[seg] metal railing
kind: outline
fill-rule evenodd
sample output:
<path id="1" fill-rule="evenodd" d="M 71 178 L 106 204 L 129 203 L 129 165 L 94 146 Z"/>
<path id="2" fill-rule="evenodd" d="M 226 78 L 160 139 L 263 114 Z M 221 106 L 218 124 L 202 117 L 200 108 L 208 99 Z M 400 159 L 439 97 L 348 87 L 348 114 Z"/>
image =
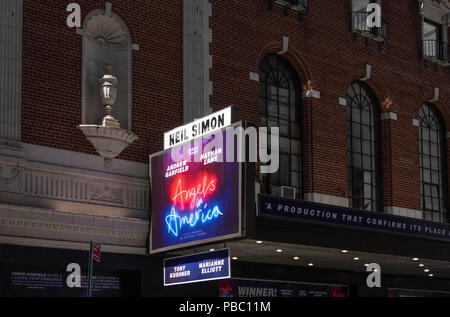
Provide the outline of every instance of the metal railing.
<path id="1" fill-rule="evenodd" d="M 370 27 L 367 22 L 370 12 L 352 12 L 351 17 L 351 31 L 356 32 L 372 37 L 377 40 L 381 40 L 385 41 L 387 37 L 387 26 L 385 21 L 382 17 L 381 22 L 381 27 Z"/>
<path id="2" fill-rule="evenodd" d="M 447 42 L 435 40 L 423 40 L 425 41 L 421 41 L 421 49 L 422 55 L 423 57 L 427 57 L 433 59 L 439 60 L 446 63 L 450 63 L 450 46 Z"/>
<path id="3" fill-rule="evenodd" d="M 308 10 L 308 0 L 269 0 L 269 9 L 272 11 L 275 3 L 284 7 L 284 12 L 287 17 L 288 14 L 291 9 L 297 12 L 298 12 L 298 17 L 300 21 L 303 17 L 303 16 L 307 14 Z"/>
<path id="4" fill-rule="evenodd" d="M 289 5 L 294 7 L 298 7 L 301 9 L 306 10 L 308 7 L 308 0 L 270 0 L 281 4 Z"/>
<path id="5" fill-rule="evenodd" d="M 308 0 L 283 0 L 294 6 L 302 7 L 302 8 L 306 9 L 308 6 Z"/>

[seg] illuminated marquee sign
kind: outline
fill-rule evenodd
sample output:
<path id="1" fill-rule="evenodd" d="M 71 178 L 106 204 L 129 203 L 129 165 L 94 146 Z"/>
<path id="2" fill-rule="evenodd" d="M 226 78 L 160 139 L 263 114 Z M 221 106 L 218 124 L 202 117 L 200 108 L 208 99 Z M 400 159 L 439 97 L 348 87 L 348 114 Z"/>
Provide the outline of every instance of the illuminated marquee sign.
<path id="1" fill-rule="evenodd" d="M 348 297 L 349 290 L 348 286 L 342 285 L 322 284 L 318 284 L 291 282 L 260 280 L 238 279 L 229 279 L 220 281 L 219 288 L 220 297 L 232 297 L 249 298 L 272 297 L 289 298 L 308 297 Z"/>
<path id="2" fill-rule="evenodd" d="M 217 251 L 197 254 L 164 260 L 164 286 L 169 286 L 207 281 L 225 279 L 231 277 L 230 253 L 229 248 Z"/>
<path id="3" fill-rule="evenodd" d="M 311 221 L 324 224 L 351 226 L 355 228 L 389 232 L 409 235 L 426 238 L 450 241 L 450 226 L 447 224 L 430 222 L 428 221 L 392 215 L 376 213 L 353 209 L 321 204 L 298 200 L 294 200 L 259 194 L 259 215 L 266 217 L 294 218 L 300 220 Z"/>
<path id="4" fill-rule="evenodd" d="M 241 172 L 242 164 L 238 162 L 227 162 L 227 144 L 222 144 L 215 146 L 215 135 L 211 135 L 182 146 L 151 156 L 150 161 L 152 209 L 151 216 L 150 254 L 189 246 L 241 237 Z M 183 155 L 183 159 L 174 159 L 171 151 Z M 217 135 L 225 139 L 226 135 L 225 129 Z M 232 149 L 235 153 L 236 143 Z"/>

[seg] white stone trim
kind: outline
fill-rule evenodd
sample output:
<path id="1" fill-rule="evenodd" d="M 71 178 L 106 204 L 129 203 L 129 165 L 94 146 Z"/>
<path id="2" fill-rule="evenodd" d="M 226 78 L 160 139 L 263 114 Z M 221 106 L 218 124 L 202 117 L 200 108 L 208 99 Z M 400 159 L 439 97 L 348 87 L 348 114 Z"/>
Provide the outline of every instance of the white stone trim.
<path id="1" fill-rule="evenodd" d="M 117 217 L 111 217 L 91 215 L 53 210 L 14 205 L 0 204 L 0 230 L 3 236 L 17 237 L 21 238 L 50 240 L 69 243 L 78 243 L 83 242 L 87 244 L 92 240 L 105 244 L 122 247 L 145 248 L 149 230 L 149 221 Z"/>
<path id="2" fill-rule="evenodd" d="M 22 187 L 18 189 L 20 194 L 22 191 L 26 196 L 39 198 L 50 199 L 83 203 L 98 204 L 145 210 L 149 209 L 149 190 L 147 182 L 125 177 L 112 177 L 106 178 L 104 174 L 102 178 L 98 173 L 64 167 L 52 166 L 45 164 L 33 162 L 29 164 L 22 172 Z"/>
<path id="3" fill-rule="evenodd" d="M 279 55 L 283 55 L 284 54 L 288 51 L 289 47 L 289 37 L 287 36 L 283 36 L 282 41 L 282 50 L 278 52 Z"/>
<path id="4" fill-rule="evenodd" d="M 319 99 L 321 98 L 321 94 L 320 91 L 314 90 L 307 90 L 303 91 L 303 97 L 306 98 L 312 98 Z"/>
<path id="5" fill-rule="evenodd" d="M 83 213 L 90 213 L 115 216 L 140 218 L 147 219 L 149 211 L 149 172 L 148 165 L 128 161 L 114 160 L 109 172 L 102 164 L 103 159 L 99 156 L 91 155 L 32 145 L 24 144 L 22 152 L 5 151 L 0 144 L 0 201 L 7 203 L 65 210 Z"/>
<path id="6" fill-rule="evenodd" d="M 4 18 L 0 23 L 0 75 L 1 81 L 0 104 L 0 139 L 20 141 L 21 137 L 21 110 L 22 58 L 22 6 L 23 8 L 22 0 L 15 0 L 11 1 L 2 1 L 0 10 Z"/>
<path id="7" fill-rule="evenodd" d="M 134 44 L 133 43 L 132 48 L 134 51 L 139 51 L 140 49 L 140 45 L 138 44 Z"/>
<path id="8" fill-rule="evenodd" d="M 209 25 L 209 21 L 212 14 L 212 5 L 209 0 L 199 0 L 195 1 L 187 0 L 183 0 L 183 99 L 183 110 L 184 122 L 191 122 L 196 118 L 202 117 L 211 113 L 210 101 L 210 97 L 213 93 L 213 84 L 210 80 L 210 71 L 213 61 L 210 51 L 210 44 L 212 41 L 212 31 Z"/>
<path id="9" fill-rule="evenodd" d="M 0 228 L 2 228 L 2 232 L 7 232 L 14 227 L 14 229 L 19 229 L 19 232 L 27 235 L 34 230 L 45 231 L 45 235 L 53 236 L 57 233 L 65 232 L 67 236 L 71 233 L 81 234 L 85 237 L 89 235 L 98 239 L 102 237 L 105 239 L 112 238 L 120 238 L 121 242 L 127 239 L 132 240 L 145 241 L 148 232 L 139 232 L 136 230 L 124 230 L 113 228 L 87 225 L 82 222 L 87 220 L 92 221 L 94 220 L 94 216 L 79 215 L 75 216 L 71 216 L 73 223 L 61 223 L 50 221 L 42 221 L 35 219 L 21 219 L 13 217 L 0 217 Z M 46 216 L 50 217 L 54 215 L 49 214 Z M 91 241 L 87 239 L 86 242 Z"/>
<path id="10" fill-rule="evenodd" d="M 259 182 L 255 182 L 255 201 L 257 213 L 259 210 L 259 195 L 261 192 L 261 184 Z"/>
<path id="11" fill-rule="evenodd" d="M 366 81 L 370 79 L 371 78 L 372 70 L 372 66 L 370 64 L 366 64 L 365 69 L 365 76 L 360 80 L 365 81 Z"/>
<path id="12" fill-rule="evenodd" d="M 0 236 L 0 243 L 4 244 L 13 245 L 23 246 L 44 248 L 65 249 L 72 250 L 89 251 L 90 245 L 88 242 L 84 243 L 77 242 L 61 241 L 40 239 L 28 238 L 5 236 Z M 127 254 L 134 255 L 147 255 L 147 249 L 145 248 L 132 247 L 102 244 L 102 252 L 107 253 Z"/>
<path id="13" fill-rule="evenodd" d="M 383 112 L 385 113 L 381 113 L 381 120 L 394 120 L 394 121 L 398 120 L 398 117 L 396 113 L 390 112 Z"/>
<path id="14" fill-rule="evenodd" d="M 38 162 L 63 167 L 68 167 L 85 170 L 87 175 L 97 175 L 102 178 L 106 177 L 100 173 L 106 173 L 110 175 L 122 175 L 128 177 L 145 178 L 149 178 L 149 166 L 146 164 L 123 160 L 118 159 L 114 159 L 112 167 L 108 169 L 104 167 L 103 160 L 100 156 L 77 152 L 30 144 L 22 143 L 24 154 L 28 161 Z"/>
<path id="15" fill-rule="evenodd" d="M 331 205 L 348 208 L 349 206 L 349 200 L 348 198 L 329 195 L 317 193 L 305 193 L 305 200 L 307 201 L 326 204 Z"/>
<path id="16" fill-rule="evenodd" d="M 105 2 L 105 13 L 108 15 L 112 13 L 112 3 L 108 2 Z"/>
<path id="17" fill-rule="evenodd" d="M 437 1 L 429 0 L 424 0 L 424 8 L 423 13 L 423 17 L 436 23 L 442 24 L 445 26 L 450 24 L 449 17 L 450 3 L 441 0 L 439 4 Z"/>
<path id="18" fill-rule="evenodd" d="M 250 80 L 258 82 L 260 81 L 260 77 L 258 73 L 252 72 L 249 73 L 250 79 Z"/>
<path id="19" fill-rule="evenodd" d="M 384 206 L 384 211 L 388 214 L 400 216 L 413 218 L 418 219 L 423 219 L 423 211 L 421 210 L 417 210 L 399 207 L 391 206 Z"/>
<path id="20" fill-rule="evenodd" d="M 74 152 L 28 144 L 0 143 L 0 229 L 1 235 L 0 240 L 15 244 L 32 245 L 42 240 L 47 242 L 43 245 L 70 248 L 73 243 L 78 250 L 80 242 L 86 244 L 92 239 L 109 246 L 110 252 L 143 254 L 147 242 L 149 229 L 149 166 L 144 164 L 114 159 L 111 170 L 107 170 L 102 164 L 103 160 L 100 156 Z"/>
<path id="21" fill-rule="evenodd" d="M 440 89 L 437 87 L 434 88 L 433 98 L 428 102 L 435 102 L 439 100 L 439 93 Z"/>
<path id="22" fill-rule="evenodd" d="M 348 99 L 344 98 L 339 97 L 339 105 L 346 106 L 347 106 L 347 100 Z"/>

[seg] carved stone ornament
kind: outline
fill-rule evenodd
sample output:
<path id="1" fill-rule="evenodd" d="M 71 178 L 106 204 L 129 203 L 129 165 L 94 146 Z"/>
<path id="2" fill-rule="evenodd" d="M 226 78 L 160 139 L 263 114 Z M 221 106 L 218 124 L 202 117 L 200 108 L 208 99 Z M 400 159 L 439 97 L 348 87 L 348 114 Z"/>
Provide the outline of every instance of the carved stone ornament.
<path id="1" fill-rule="evenodd" d="M 123 150 L 137 140 L 138 136 L 132 132 L 124 129 L 93 125 L 80 125 L 79 128 L 96 149 L 100 156 L 102 156 L 105 160 L 105 166 L 110 166 L 112 159 L 116 158 Z"/>

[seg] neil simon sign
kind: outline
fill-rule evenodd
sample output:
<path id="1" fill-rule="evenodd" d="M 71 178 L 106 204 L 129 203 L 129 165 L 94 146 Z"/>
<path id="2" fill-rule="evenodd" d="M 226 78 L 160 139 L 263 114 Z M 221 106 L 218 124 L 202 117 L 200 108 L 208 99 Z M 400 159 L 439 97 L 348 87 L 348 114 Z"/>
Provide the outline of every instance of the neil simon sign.
<path id="1" fill-rule="evenodd" d="M 229 126 L 236 121 L 238 114 L 237 109 L 231 105 L 230 107 L 214 113 L 201 119 L 198 119 L 193 122 L 165 133 L 164 138 L 164 150 L 168 149 L 211 133 L 219 131 L 225 127 Z"/>
<path id="2" fill-rule="evenodd" d="M 150 244 L 150 253 L 156 253 L 201 244 L 241 237 L 241 183 L 241 172 L 242 164 L 236 161 L 230 162 L 226 161 L 227 145 L 213 146 L 215 135 L 210 135 L 182 146 L 151 156 L 150 161 L 151 196 L 152 200 Z M 172 150 L 181 153 L 188 153 L 187 159 L 178 162 L 174 161 Z M 193 158 L 198 153 L 202 153 L 200 160 Z M 226 138 L 226 129 L 219 136 Z M 236 154 L 236 142 L 231 150 Z"/>

